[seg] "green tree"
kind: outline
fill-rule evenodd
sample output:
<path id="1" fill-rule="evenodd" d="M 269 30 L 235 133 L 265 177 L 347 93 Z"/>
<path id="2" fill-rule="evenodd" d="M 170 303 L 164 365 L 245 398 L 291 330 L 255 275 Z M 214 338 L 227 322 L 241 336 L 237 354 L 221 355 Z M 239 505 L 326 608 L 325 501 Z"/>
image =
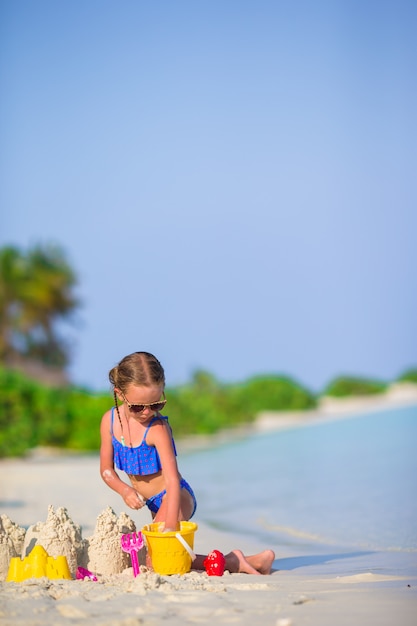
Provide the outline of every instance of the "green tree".
<path id="1" fill-rule="evenodd" d="M 0 317 L 1 327 L 0 356 L 7 362 L 9 358 L 18 355 L 36 360 L 48 365 L 63 367 L 68 363 L 68 348 L 58 334 L 57 323 L 69 319 L 79 304 L 73 293 L 77 281 L 74 273 L 66 261 L 63 251 L 57 246 L 50 245 L 42 246 L 38 245 L 28 250 L 26 255 L 15 247 L 9 246 L 0 250 Z"/>
<path id="2" fill-rule="evenodd" d="M 350 376 L 341 376 L 331 381 L 325 389 L 323 395 L 337 397 L 345 397 L 357 395 L 369 395 L 381 393 L 385 391 L 388 385 L 385 382 Z"/>
<path id="3" fill-rule="evenodd" d="M 411 368 L 402 373 L 400 377 L 398 379 L 399 382 L 408 382 L 417 383 L 417 368 Z"/>
<path id="4" fill-rule="evenodd" d="M 250 379 L 243 384 L 235 387 L 234 392 L 235 398 L 239 403 L 248 418 L 253 418 L 258 413 L 262 411 L 295 411 L 313 408 L 316 404 L 316 400 L 313 394 L 307 389 L 293 380 L 285 376 L 270 375 L 266 376 L 258 376 Z"/>
<path id="5" fill-rule="evenodd" d="M 20 289 L 22 284 L 24 272 L 24 260 L 19 250 L 11 245 L 0 250 L 0 357 L 4 360 L 14 352 L 15 335 L 19 333 L 19 311 L 21 298 Z"/>

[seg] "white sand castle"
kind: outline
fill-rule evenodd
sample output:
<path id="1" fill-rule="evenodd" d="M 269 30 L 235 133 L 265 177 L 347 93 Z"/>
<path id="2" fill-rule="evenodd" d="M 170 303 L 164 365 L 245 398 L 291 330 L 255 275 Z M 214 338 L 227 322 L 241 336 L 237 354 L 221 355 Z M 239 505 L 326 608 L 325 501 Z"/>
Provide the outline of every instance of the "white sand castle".
<path id="1" fill-rule="evenodd" d="M 118 574 L 131 566 L 129 555 L 121 551 L 120 540 L 121 534 L 136 531 L 135 522 L 126 514 L 122 512 L 118 518 L 111 507 L 107 507 L 98 517 L 94 533 L 90 538 L 83 539 L 80 526 L 71 519 L 66 508 L 60 506 L 55 510 L 53 506 L 49 504 L 46 522 L 37 522 L 26 530 L 16 524 L 6 515 L 0 515 L 0 580 L 4 581 L 7 575 L 10 561 L 14 556 L 23 558 L 29 554 L 35 545 L 41 545 L 51 557 L 66 556 L 72 577 L 74 577 L 78 566 L 84 567 L 100 575 L 107 575 Z"/>

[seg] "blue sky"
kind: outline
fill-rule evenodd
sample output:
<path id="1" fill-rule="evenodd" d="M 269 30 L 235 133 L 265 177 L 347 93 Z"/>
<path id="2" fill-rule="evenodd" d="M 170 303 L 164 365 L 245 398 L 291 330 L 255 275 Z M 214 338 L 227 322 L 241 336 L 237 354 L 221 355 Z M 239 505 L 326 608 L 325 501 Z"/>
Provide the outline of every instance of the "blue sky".
<path id="1" fill-rule="evenodd" d="M 317 391 L 340 373 L 391 379 L 417 363 L 417 313 L 416 56 L 415 31 L 417 5 L 410 1 L 277 1 L 90 0 L 54 1 L 2 0 L 0 7 L 0 190 L 1 214 L 0 245 L 13 244 L 25 249 L 37 243 L 58 243 L 79 277 L 78 293 L 83 303 L 75 325 L 64 330 L 72 345 L 71 380 L 95 389 L 108 389 L 107 371 L 126 354 L 141 349 L 154 352 L 164 364 L 169 385 L 187 382 L 195 369 L 205 369 L 226 383 L 265 373 L 287 374 Z"/>

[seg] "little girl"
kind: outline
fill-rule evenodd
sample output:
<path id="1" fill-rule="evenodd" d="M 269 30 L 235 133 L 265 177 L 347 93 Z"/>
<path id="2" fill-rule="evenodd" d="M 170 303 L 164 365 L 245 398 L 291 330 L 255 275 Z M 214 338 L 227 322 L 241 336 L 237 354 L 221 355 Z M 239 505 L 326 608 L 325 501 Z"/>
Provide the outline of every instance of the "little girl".
<path id="1" fill-rule="evenodd" d="M 156 357 L 147 352 L 136 352 L 125 357 L 108 374 L 113 387 L 115 406 L 104 414 L 101 423 L 100 469 L 102 477 L 106 484 L 120 495 L 129 508 L 139 509 L 146 505 L 150 510 L 154 522 L 159 522 L 165 532 L 178 530 L 180 521 L 191 519 L 195 512 L 197 504 L 192 488 L 179 472 L 175 444 L 168 419 L 160 413 L 166 403 L 164 391 L 165 385 L 164 370 Z M 244 572 L 254 574 L 269 574 L 275 557 L 273 551 L 266 550 L 256 555 L 245 557 L 239 549 L 226 555 L 226 569 L 232 572 Z M 198 555 L 193 564 L 193 568 L 203 570 L 204 555 Z M 130 485 L 121 480 L 115 468 L 125 472 L 129 477 Z"/>

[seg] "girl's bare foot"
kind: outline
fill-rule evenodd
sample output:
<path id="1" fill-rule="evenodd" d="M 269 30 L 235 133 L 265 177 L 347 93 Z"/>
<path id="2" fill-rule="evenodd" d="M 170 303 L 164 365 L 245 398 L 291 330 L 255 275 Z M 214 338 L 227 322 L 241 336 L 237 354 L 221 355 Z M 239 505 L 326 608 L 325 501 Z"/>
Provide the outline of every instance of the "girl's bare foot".
<path id="1" fill-rule="evenodd" d="M 232 573 L 244 573 L 256 575 L 266 575 L 270 574 L 273 562 L 275 558 L 275 553 L 271 550 L 266 550 L 260 553 L 246 557 L 240 550 L 234 550 L 227 555 L 226 556 L 226 568 Z"/>
<path id="2" fill-rule="evenodd" d="M 260 553 L 246 557 L 246 560 L 261 574 L 265 575 L 269 575 L 271 572 L 273 562 L 275 559 L 275 553 L 271 550 L 267 549 Z"/>
<path id="3" fill-rule="evenodd" d="M 253 567 L 249 563 L 243 553 L 239 550 L 232 550 L 229 554 L 225 555 L 226 563 L 225 569 L 232 573 L 243 573 L 259 575 L 259 572 Z"/>

